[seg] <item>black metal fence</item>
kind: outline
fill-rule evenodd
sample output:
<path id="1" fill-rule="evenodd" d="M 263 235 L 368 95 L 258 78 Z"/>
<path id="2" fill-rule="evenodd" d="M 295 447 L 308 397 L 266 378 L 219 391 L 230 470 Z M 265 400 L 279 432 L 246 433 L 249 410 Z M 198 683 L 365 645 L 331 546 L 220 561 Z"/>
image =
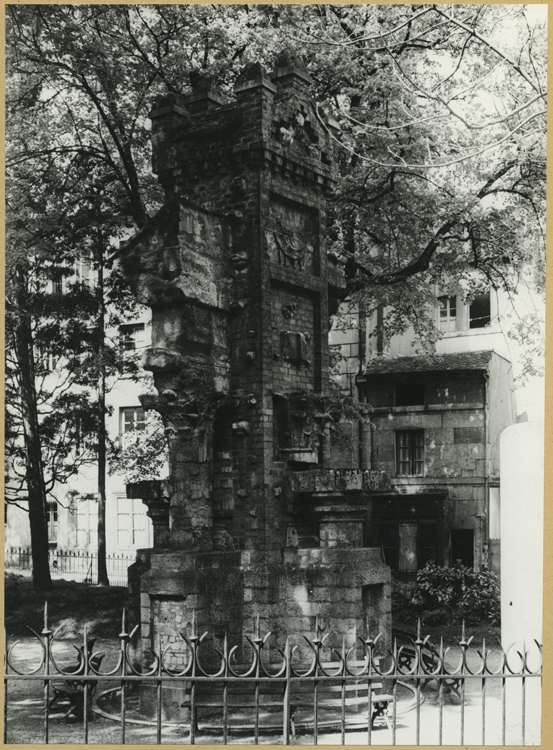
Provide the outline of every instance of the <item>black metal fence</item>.
<path id="1" fill-rule="evenodd" d="M 5 662 L 4 742 L 19 742 L 29 696 L 36 695 L 28 719 L 39 723 L 40 736 L 32 742 L 90 742 L 90 729 L 94 728 L 94 742 L 129 743 L 228 744 L 234 742 L 297 744 L 527 744 L 539 744 L 539 708 L 541 701 L 541 645 L 536 642 L 523 650 L 474 648 L 464 629 L 454 649 L 435 646 L 420 633 L 395 632 L 392 649 L 379 653 L 379 637 L 357 637 L 356 643 L 331 646 L 331 636 L 316 625 L 316 632 L 300 646 L 287 638 L 279 649 L 271 644 L 270 633 L 262 635 L 258 624 L 246 645 L 230 647 L 226 634 L 218 644 L 197 631 L 194 617 L 176 643 L 158 639 L 146 659 L 135 641 L 137 627 L 128 632 L 124 613 L 121 633 L 102 650 L 85 634 L 74 650 L 73 663 L 68 663 L 68 651 L 49 627 L 46 605 L 43 631 L 34 635 L 36 659 L 29 657 L 29 644 L 6 643 Z M 70 738 L 59 739 L 60 726 L 71 730 Z M 108 725 L 111 731 L 110 739 L 100 733 Z M 176 651 L 181 659 L 177 668 Z"/>
<path id="2" fill-rule="evenodd" d="M 73 550 L 51 549 L 49 553 L 50 572 L 53 578 L 96 584 L 98 579 L 97 553 L 85 550 Z M 127 569 L 135 560 L 135 553 L 125 552 L 107 555 L 106 560 L 109 581 L 113 586 L 127 586 Z M 4 563 L 6 571 L 32 572 L 32 560 L 31 549 L 27 547 L 6 547 L 4 555 Z"/>

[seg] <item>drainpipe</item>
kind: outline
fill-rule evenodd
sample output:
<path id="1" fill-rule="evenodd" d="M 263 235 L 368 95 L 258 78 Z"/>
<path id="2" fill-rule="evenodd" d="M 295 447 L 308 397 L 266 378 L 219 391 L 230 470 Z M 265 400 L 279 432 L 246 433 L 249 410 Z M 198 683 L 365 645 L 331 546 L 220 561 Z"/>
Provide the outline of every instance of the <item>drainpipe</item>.
<path id="1" fill-rule="evenodd" d="M 357 377 L 362 376 L 366 361 L 366 309 L 363 301 L 360 300 L 358 310 L 358 370 Z M 358 465 L 361 470 L 371 469 L 370 456 L 367 452 L 370 451 L 370 432 L 367 431 L 367 424 L 362 420 L 358 420 L 358 442 L 359 448 Z M 366 391 L 357 385 L 357 397 L 358 403 L 366 403 Z"/>
<path id="2" fill-rule="evenodd" d="M 484 373 L 484 422 L 485 436 L 485 475 L 484 488 L 485 492 L 484 507 L 484 514 L 481 518 L 482 552 L 482 560 L 487 566 L 489 561 L 489 536 L 488 531 L 490 508 L 489 488 L 490 480 L 491 461 L 489 439 L 489 396 L 488 392 L 489 384 L 489 372 Z"/>
<path id="3" fill-rule="evenodd" d="M 366 312 L 365 305 L 362 300 L 359 304 L 358 313 L 358 359 L 359 363 L 358 368 L 358 374 L 362 374 L 366 358 Z"/>

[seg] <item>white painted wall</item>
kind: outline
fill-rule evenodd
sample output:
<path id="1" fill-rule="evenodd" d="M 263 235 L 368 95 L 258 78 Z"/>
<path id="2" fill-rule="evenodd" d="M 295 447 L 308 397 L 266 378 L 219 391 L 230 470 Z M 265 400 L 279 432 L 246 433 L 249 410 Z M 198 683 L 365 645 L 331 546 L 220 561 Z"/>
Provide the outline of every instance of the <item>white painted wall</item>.
<path id="1" fill-rule="evenodd" d="M 544 480 L 544 422 L 526 422 L 513 425 L 504 430 L 500 440 L 501 497 L 501 633 L 503 646 L 508 647 L 515 642 L 521 646 L 524 640 L 528 646 L 535 639 L 542 641 L 543 593 Z"/>

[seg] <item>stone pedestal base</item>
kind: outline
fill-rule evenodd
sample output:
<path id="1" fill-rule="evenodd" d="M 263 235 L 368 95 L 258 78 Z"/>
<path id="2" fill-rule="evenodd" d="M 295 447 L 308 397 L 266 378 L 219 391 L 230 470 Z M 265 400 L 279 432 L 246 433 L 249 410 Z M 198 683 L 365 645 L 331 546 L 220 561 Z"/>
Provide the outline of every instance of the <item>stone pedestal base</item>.
<path id="1" fill-rule="evenodd" d="M 186 649 L 180 632 L 190 632 L 194 617 L 199 634 L 205 630 L 217 640 L 227 633 L 231 643 L 240 643 L 245 635 L 253 634 L 259 617 L 261 633 L 272 632 L 271 645 L 282 646 L 287 636 L 297 643 L 315 635 L 316 622 L 341 640 L 343 635 L 352 645 L 355 634 L 366 635 L 368 626 L 371 637 L 382 631 L 381 645 L 385 647 L 391 645 L 390 569 L 381 562 L 380 550 L 372 548 L 331 548 L 295 549 L 289 548 L 280 553 L 240 552 L 220 552 L 193 554 L 172 551 L 151 553 L 151 567 L 141 578 L 141 631 L 144 647 L 151 646 L 157 651 L 161 639 L 162 646 L 173 643 L 175 667 L 182 667 Z"/>
<path id="2" fill-rule="evenodd" d="M 166 656 L 166 665 L 182 671 L 189 657 L 185 642 L 180 633 L 191 634 L 194 621 L 198 635 L 208 630 L 209 635 L 201 646 L 203 662 L 208 667 L 211 659 L 217 660 L 213 646 L 220 648 L 225 632 L 229 635 L 229 647 L 237 644 L 236 659 L 241 664 L 251 663 L 252 653 L 245 636 L 254 636 L 258 622 L 262 638 L 269 630 L 273 634 L 263 649 L 264 663 L 282 663 L 278 648 L 283 648 L 287 635 L 298 648 L 297 660 L 307 659 L 311 654 L 302 636 L 314 639 L 318 627 L 332 634 L 325 645 L 324 659 L 331 659 L 331 646 L 340 649 L 344 637 L 347 647 L 354 645 L 357 635 L 374 637 L 381 631 L 379 650 L 391 647 L 391 570 L 382 563 L 379 548 L 318 548 L 313 549 L 287 549 L 280 553 L 218 552 L 198 554 L 175 552 L 151 552 L 151 567 L 141 578 L 141 631 L 145 655 L 150 645 L 156 651 L 172 644 Z M 176 685 L 177 691 L 169 691 L 163 709 L 168 718 L 181 718 L 178 704 L 185 698 L 184 685 Z M 145 712 L 153 702 L 145 693 L 140 700 Z"/>

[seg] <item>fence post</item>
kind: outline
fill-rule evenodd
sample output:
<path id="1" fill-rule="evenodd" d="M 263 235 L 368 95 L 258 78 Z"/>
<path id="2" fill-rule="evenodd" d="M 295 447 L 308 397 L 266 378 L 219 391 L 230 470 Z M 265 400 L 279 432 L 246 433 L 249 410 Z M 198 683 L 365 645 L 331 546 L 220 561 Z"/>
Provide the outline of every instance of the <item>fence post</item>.
<path id="1" fill-rule="evenodd" d="M 51 632 L 48 627 L 48 602 L 45 600 L 44 607 L 44 625 L 41 634 L 43 638 L 44 658 L 44 673 L 45 677 L 44 684 L 44 743 L 48 745 L 49 739 L 49 689 L 50 683 L 49 679 L 46 679 L 49 673 L 50 661 L 50 650 L 51 644 L 50 640 Z"/>
<path id="2" fill-rule="evenodd" d="M 283 701 L 283 744 L 288 746 L 290 737 L 290 701 L 291 671 L 290 644 L 289 636 L 286 638 L 284 655 L 285 661 L 285 676 L 286 678 Z"/>

